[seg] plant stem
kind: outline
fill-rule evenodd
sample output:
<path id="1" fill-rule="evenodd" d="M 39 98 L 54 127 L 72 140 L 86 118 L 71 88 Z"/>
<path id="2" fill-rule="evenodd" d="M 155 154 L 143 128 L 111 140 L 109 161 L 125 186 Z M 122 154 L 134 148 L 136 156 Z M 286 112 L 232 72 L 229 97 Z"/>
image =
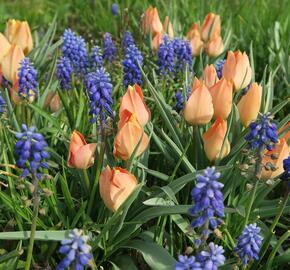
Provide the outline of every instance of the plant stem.
<path id="1" fill-rule="evenodd" d="M 38 214 L 39 207 L 40 201 L 40 196 L 38 192 L 38 181 L 35 175 L 33 175 L 33 184 L 34 188 L 33 197 L 33 205 L 34 203 L 33 210 L 32 222 L 31 226 L 30 235 L 29 245 L 28 249 L 26 262 L 25 266 L 25 270 L 30 270 L 30 268 L 32 257 L 34 242 L 35 237 L 36 225 Z"/>
<path id="2" fill-rule="evenodd" d="M 225 231 L 224 232 L 228 238 L 233 249 L 236 245 L 235 242 L 232 237 L 227 228 L 223 230 Z"/>
<path id="3" fill-rule="evenodd" d="M 81 170 L 83 171 L 84 180 L 87 191 L 87 194 L 89 194 L 90 190 L 90 181 L 88 173 L 86 169 Z"/>

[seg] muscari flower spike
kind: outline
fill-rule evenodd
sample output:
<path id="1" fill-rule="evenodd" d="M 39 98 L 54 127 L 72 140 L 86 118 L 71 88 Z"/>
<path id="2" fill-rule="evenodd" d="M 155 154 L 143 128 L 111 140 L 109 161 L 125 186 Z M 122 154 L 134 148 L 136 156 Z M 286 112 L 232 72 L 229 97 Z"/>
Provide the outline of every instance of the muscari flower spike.
<path id="1" fill-rule="evenodd" d="M 103 59 L 102 54 L 100 50 L 99 46 L 95 45 L 97 46 L 94 46 L 91 50 L 91 56 L 90 54 L 91 64 L 92 68 L 96 69 L 97 68 L 101 68 L 103 65 Z"/>
<path id="2" fill-rule="evenodd" d="M 197 175 L 197 181 L 196 185 L 191 192 L 192 197 L 194 204 L 189 210 L 190 214 L 195 217 L 191 224 L 193 228 L 202 226 L 208 223 L 211 230 L 212 229 L 216 229 L 218 225 L 222 223 L 222 219 L 224 216 L 224 212 L 223 195 L 221 189 L 224 185 L 218 181 L 220 174 L 219 172 L 216 172 L 215 167 L 209 167 L 204 171 L 204 175 Z M 206 235 L 209 233 L 203 233 Z"/>
<path id="3" fill-rule="evenodd" d="M 123 61 L 122 62 L 124 75 L 123 79 L 123 83 L 125 87 L 128 87 L 128 85 L 134 85 L 136 82 L 138 85 L 142 85 L 142 74 L 139 66 L 143 66 L 143 58 L 141 53 L 135 45 L 131 45 L 127 48 L 125 57 Z"/>
<path id="4" fill-rule="evenodd" d="M 284 171 L 281 177 L 282 180 L 286 181 L 290 181 L 290 156 L 287 157 L 289 158 L 284 159 L 283 162 L 283 167 Z"/>
<path id="5" fill-rule="evenodd" d="M 0 93 L 0 114 L 2 114 L 5 110 L 6 106 L 6 102 L 2 96 L 1 91 Z"/>
<path id="6" fill-rule="evenodd" d="M 126 31 L 123 36 L 122 41 L 122 46 L 124 51 L 126 52 L 127 48 L 131 47 L 129 46 L 131 45 L 135 45 L 134 39 L 130 31 Z"/>
<path id="7" fill-rule="evenodd" d="M 20 66 L 18 70 L 18 78 L 19 90 L 19 94 L 24 97 L 28 97 L 33 95 L 37 95 L 38 91 L 37 90 L 38 84 L 36 79 L 37 75 L 37 72 L 33 65 L 30 61 L 29 58 L 25 58 L 20 62 Z"/>
<path id="8" fill-rule="evenodd" d="M 69 238 L 61 241 L 61 246 L 59 250 L 60 253 L 66 255 L 64 259 L 60 262 L 56 268 L 56 270 L 63 270 L 67 269 L 71 266 L 73 266 L 73 269 L 77 270 L 81 270 L 85 269 L 85 267 L 93 257 L 90 252 L 91 252 L 91 246 L 87 244 L 88 238 L 88 236 L 83 235 L 83 231 L 81 230 L 75 229 L 69 234 Z"/>
<path id="9" fill-rule="evenodd" d="M 258 119 L 250 124 L 250 129 L 249 133 L 245 136 L 245 140 L 249 141 L 248 142 L 248 147 L 254 150 L 257 149 L 263 150 L 265 147 L 270 151 L 273 149 L 273 145 L 278 142 L 278 138 L 277 127 L 275 123 L 274 124 L 272 120 L 269 113 L 267 113 L 263 115 Z"/>
<path id="10" fill-rule="evenodd" d="M 175 266 L 175 270 L 202 270 L 201 263 L 196 260 L 195 256 L 189 256 L 189 257 L 186 255 L 179 255 L 178 257 L 178 261 Z"/>
<path id="11" fill-rule="evenodd" d="M 104 121 L 107 115 L 113 119 L 113 113 L 112 108 L 113 101 L 111 96 L 112 92 L 112 86 L 110 76 L 108 72 L 106 72 L 105 68 L 101 68 L 93 72 L 87 74 L 84 79 L 86 87 L 90 102 L 90 109 L 89 114 L 92 115 L 91 123 L 97 122 L 96 121 L 99 116 L 102 122 Z"/>
<path id="12" fill-rule="evenodd" d="M 222 78 L 222 70 L 224 65 L 226 61 L 227 60 L 222 59 L 222 60 L 217 61 L 214 66 L 215 66 L 216 72 L 219 80 L 220 79 Z"/>
<path id="13" fill-rule="evenodd" d="M 175 110 L 179 112 L 179 111 L 183 110 L 184 106 L 184 96 L 182 92 L 181 91 L 177 91 L 175 95 L 176 103 L 174 107 Z M 190 95 L 191 91 L 190 87 L 189 86 L 186 90 L 186 99 L 187 101 Z"/>
<path id="14" fill-rule="evenodd" d="M 70 29 L 66 29 L 64 32 L 62 39 L 63 39 L 63 45 L 61 49 L 63 54 L 63 56 L 67 57 L 71 62 L 74 72 L 79 76 L 86 74 L 88 66 L 88 54 L 86 45 L 85 40 Z"/>
<path id="15" fill-rule="evenodd" d="M 118 7 L 117 3 L 113 3 L 111 9 L 113 15 L 116 16 L 118 15 Z"/>
<path id="16" fill-rule="evenodd" d="M 174 54 L 175 52 L 176 61 L 175 65 L 176 65 L 177 70 L 184 71 L 187 65 L 190 71 L 193 69 L 192 68 L 192 51 L 190 43 L 188 41 L 180 39 L 181 38 L 176 38 L 173 40 Z"/>
<path id="17" fill-rule="evenodd" d="M 109 62 L 115 61 L 116 55 L 117 50 L 115 45 L 114 44 L 111 36 L 110 33 L 106 33 L 104 36 L 103 41 L 103 59 L 104 59 Z"/>
<path id="18" fill-rule="evenodd" d="M 246 226 L 242 233 L 239 237 L 237 241 L 237 245 L 234 250 L 238 255 L 242 261 L 243 264 L 246 265 L 248 264 L 250 260 L 258 260 L 259 258 L 259 254 L 263 239 L 263 238 L 260 234 L 261 229 L 258 227 L 256 223 L 252 224 L 250 224 Z"/>
<path id="19" fill-rule="evenodd" d="M 163 38 L 162 42 L 160 45 L 158 52 L 158 57 L 157 64 L 159 68 L 158 69 L 159 75 L 160 73 L 163 77 L 164 76 L 168 74 L 172 74 L 174 71 L 175 60 L 174 59 L 174 50 L 173 43 L 169 38 L 169 37 L 165 35 Z"/>
<path id="20" fill-rule="evenodd" d="M 57 62 L 57 78 L 59 79 L 61 88 L 63 90 L 67 90 L 71 89 L 72 74 L 73 70 L 72 69 L 70 60 L 66 57 L 62 56 L 64 57 L 60 57 Z"/>
<path id="21" fill-rule="evenodd" d="M 26 177 L 30 173 L 40 179 L 42 175 L 41 168 L 48 169 L 48 164 L 44 161 L 50 157 L 46 150 L 47 144 L 42 134 L 35 132 L 36 127 L 32 127 L 28 128 L 24 123 L 22 126 L 22 132 L 16 133 L 16 137 L 18 140 L 15 145 L 15 151 L 18 157 L 18 159 L 16 163 L 17 167 L 22 168 L 23 170 L 22 177 Z"/>

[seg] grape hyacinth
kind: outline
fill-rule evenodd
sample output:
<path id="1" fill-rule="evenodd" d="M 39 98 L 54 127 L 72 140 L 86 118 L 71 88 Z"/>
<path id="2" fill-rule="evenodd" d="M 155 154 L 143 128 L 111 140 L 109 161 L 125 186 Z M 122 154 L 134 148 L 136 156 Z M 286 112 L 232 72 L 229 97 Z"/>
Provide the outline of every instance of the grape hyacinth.
<path id="1" fill-rule="evenodd" d="M 257 149 L 263 150 L 265 146 L 270 152 L 273 148 L 273 145 L 278 142 L 278 138 L 277 127 L 275 123 L 273 123 L 269 113 L 265 113 L 267 114 L 262 115 L 260 119 L 258 119 L 250 124 L 250 129 L 249 133 L 245 136 L 245 138 L 248 142 L 249 149 L 250 148 L 254 150 Z"/>
<path id="2" fill-rule="evenodd" d="M 88 64 L 88 54 L 85 41 L 81 36 L 79 36 L 74 32 L 70 29 L 66 29 L 64 32 L 63 37 L 63 43 L 62 50 L 63 56 L 67 57 L 71 62 L 74 72 L 79 76 L 83 75 L 87 72 Z"/>
<path id="3" fill-rule="evenodd" d="M 217 270 L 219 266 L 222 266 L 225 262 L 225 256 L 223 255 L 224 251 L 223 247 L 221 246 L 216 245 L 212 242 L 210 242 L 208 248 L 209 246 L 208 251 L 201 251 L 200 253 L 197 257 L 198 261 L 201 263 L 202 267 L 203 270 Z"/>
<path id="4" fill-rule="evenodd" d="M 189 256 L 189 257 L 186 255 L 179 255 L 178 257 L 178 261 L 175 266 L 175 270 L 203 270 L 203 268 L 201 266 L 200 262 L 197 261 L 195 257 L 196 256 Z"/>
<path id="5" fill-rule="evenodd" d="M 99 47 L 98 46 L 94 46 L 91 50 L 91 64 L 92 68 L 96 69 L 97 68 L 101 68 L 103 65 L 103 61 L 102 54 Z"/>
<path id="6" fill-rule="evenodd" d="M 283 167 L 284 171 L 281 177 L 282 180 L 286 181 L 290 181 L 290 156 L 287 157 L 289 158 L 284 159 L 283 162 Z"/>
<path id="7" fill-rule="evenodd" d="M 117 3 L 113 3 L 111 9 L 113 15 L 116 16 L 118 15 L 118 7 Z"/>
<path id="8" fill-rule="evenodd" d="M 250 88 L 251 84 L 249 84 L 249 85 L 241 90 L 241 95 L 243 95 L 241 96 L 246 95 Z"/>
<path id="9" fill-rule="evenodd" d="M 158 57 L 157 64 L 159 68 L 158 71 L 162 76 L 164 76 L 168 74 L 172 74 L 174 71 L 174 50 L 173 43 L 169 38 L 168 36 L 164 36 L 162 42 L 158 51 Z"/>
<path id="10" fill-rule="evenodd" d="M 89 114 L 92 115 L 91 123 L 97 122 L 96 121 L 99 116 L 102 122 L 104 121 L 107 115 L 113 119 L 113 112 L 111 107 L 113 103 L 112 96 L 111 98 L 112 90 L 112 86 L 110 76 L 108 72 L 106 72 L 105 68 L 100 68 L 94 72 L 88 73 L 85 77 L 85 84 L 89 98 L 90 102 L 90 109 Z"/>
<path id="11" fill-rule="evenodd" d="M 242 261 L 243 264 L 246 265 L 248 264 L 250 260 L 257 260 L 259 259 L 259 255 L 260 249 L 263 239 L 263 238 L 260 234 L 261 229 L 258 227 L 256 223 L 252 224 L 250 224 L 246 226 L 242 233 L 239 237 L 237 241 L 237 245 L 235 249 L 234 250 L 239 256 Z"/>
<path id="12" fill-rule="evenodd" d="M 19 90 L 19 94 L 24 97 L 29 97 L 33 95 L 37 95 L 38 92 L 37 89 L 38 84 L 36 79 L 37 75 L 37 72 L 33 65 L 30 61 L 29 58 L 25 58 L 20 62 L 20 66 L 18 70 L 18 78 Z"/>
<path id="13" fill-rule="evenodd" d="M 61 88 L 63 90 L 67 90 L 71 89 L 72 71 L 72 69 L 70 61 L 68 58 L 63 56 L 64 57 L 60 57 L 57 62 L 57 78 L 59 79 Z"/>
<path id="14" fill-rule="evenodd" d="M 183 71 L 186 67 L 187 65 L 190 71 L 193 69 L 192 68 L 192 49 L 190 44 L 188 41 L 180 39 L 181 38 L 176 38 L 173 40 L 174 54 L 175 52 L 176 62 L 176 66 L 177 70 Z"/>
<path id="15" fill-rule="evenodd" d="M 130 31 L 126 31 L 123 36 L 122 41 L 122 46 L 124 51 L 126 52 L 127 48 L 131 47 L 129 46 L 131 45 L 135 45 L 134 39 Z"/>
<path id="16" fill-rule="evenodd" d="M 15 151 L 18 157 L 18 159 L 16 163 L 17 167 L 22 168 L 23 170 L 22 177 L 26 177 L 30 173 L 35 176 L 39 179 L 41 178 L 41 168 L 47 169 L 48 165 L 44 160 L 49 158 L 49 154 L 46 151 L 47 144 L 42 134 L 34 132 L 36 128 L 32 126 L 32 127 L 28 128 L 24 123 L 22 126 L 22 132 L 16 133 L 16 137 L 18 140 L 15 146 Z"/>
<path id="17" fill-rule="evenodd" d="M 106 61 L 110 62 L 114 61 L 116 57 L 116 53 L 117 51 L 116 46 L 115 46 L 111 37 L 110 33 L 106 33 L 104 36 L 103 41 L 103 59 L 108 60 Z"/>
<path id="18" fill-rule="evenodd" d="M 210 228 L 214 230 L 221 223 L 224 216 L 224 212 L 223 195 L 221 191 L 223 184 L 218 181 L 220 174 L 219 172 L 216 172 L 215 167 L 209 167 L 204 171 L 204 175 L 197 175 L 197 182 L 191 193 L 194 204 L 189 210 L 190 214 L 195 217 L 191 224 L 192 228 L 204 226 L 208 223 Z M 206 235 L 209 233 L 202 233 Z"/>
<path id="19" fill-rule="evenodd" d="M 85 267 L 93 257 L 90 252 L 91 252 L 91 246 L 87 244 L 88 238 L 88 236 L 83 235 L 83 231 L 81 230 L 75 229 L 69 234 L 69 238 L 61 241 L 62 246 L 60 247 L 59 251 L 62 255 L 63 254 L 67 256 L 60 262 L 56 268 L 56 270 L 63 270 L 67 269 L 71 266 L 73 266 L 73 269 L 80 270 L 86 269 L 85 268 Z"/>
<path id="20" fill-rule="evenodd" d="M 224 65 L 226 61 L 227 60 L 220 60 L 215 63 L 215 67 L 218 78 L 219 79 L 223 78 L 222 77 L 222 70 Z"/>
<path id="21" fill-rule="evenodd" d="M 138 85 L 142 85 L 142 74 L 140 69 L 139 66 L 142 66 L 143 62 L 143 58 L 141 53 L 135 45 L 131 45 L 127 48 L 125 57 L 122 62 L 124 75 L 123 79 L 123 83 L 125 87 L 128 87 L 128 85 L 134 85 L 136 82 Z"/>
<path id="22" fill-rule="evenodd" d="M 179 111 L 183 110 L 184 106 L 184 97 L 182 92 L 181 91 L 177 91 L 175 95 L 176 101 L 176 105 L 175 103 L 174 109 L 179 112 Z M 187 101 L 190 95 L 191 91 L 190 87 L 189 86 L 186 90 L 186 99 Z"/>
<path id="23" fill-rule="evenodd" d="M 0 114 L 1 114 L 5 111 L 6 103 L 6 102 L 2 96 L 1 91 L 0 93 Z"/>

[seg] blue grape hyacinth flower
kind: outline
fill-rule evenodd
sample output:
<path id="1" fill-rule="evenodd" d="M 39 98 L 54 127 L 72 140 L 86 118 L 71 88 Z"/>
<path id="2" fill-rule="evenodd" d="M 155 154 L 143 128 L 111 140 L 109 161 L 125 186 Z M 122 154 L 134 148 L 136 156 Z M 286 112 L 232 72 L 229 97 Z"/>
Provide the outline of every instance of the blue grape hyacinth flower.
<path id="1" fill-rule="evenodd" d="M 286 181 L 290 181 L 290 156 L 287 157 L 289 158 L 284 159 L 283 162 L 283 167 L 284 171 L 281 177 L 282 180 Z"/>
<path id="2" fill-rule="evenodd" d="M 223 255 L 224 251 L 223 247 L 217 245 L 212 242 L 208 244 L 208 250 L 204 251 L 201 251 L 199 255 L 198 253 L 197 259 L 201 264 L 203 270 L 217 270 L 219 266 L 220 266 L 224 265 L 225 261 L 225 256 Z"/>
<path id="3" fill-rule="evenodd" d="M 222 78 L 222 70 L 224 65 L 226 61 L 227 60 L 222 59 L 224 60 L 220 60 L 216 62 L 214 66 L 215 66 L 216 72 L 219 80 L 220 79 Z"/>
<path id="4" fill-rule="evenodd" d="M 84 79 L 87 92 L 89 97 L 90 103 L 90 109 L 89 114 L 92 116 L 91 123 L 94 123 L 100 117 L 101 121 L 104 121 L 107 115 L 113 119 L 113 114 L 112 107 L 113 101 L 111 96 L 112 94 L 112 86 L 110 76 L 108 72 L 106 72 L 105 68 L 101 68 L 93 72 L 87 74 Z"/>
<path id="5" fill-rule="evenodd" d="M 5 110 L 6 106 L 6 102 L 1 93 L 0 91 L 0 116 Z"/>
<path id="6" fill-rule="evenodd" d="M 249 148 L 254 149 L 252 150 L 258 149 L 262 150 L 266 147 L 270 152 L 273 148 L 273 145 L 278 142 L 278 138 L 277 127 L 275 123 L 272 120 L 269 113 L 266 113 L 254 122 L 251 123 L 249 127 L 250 129 L 249 133 L 245 136 L 245 140 L 247 140 Z"/>
<path id="7" fill-rule="evenodd" d="M 224 212 L 223 195 L 221 190 L 224 185 L 218 181 L 220 174 L 219 172 L 216 172 L 215 167 L 209 167 L 204 171 L 203 175 L 197 175 L 197 182 L 191 193 L 194 204 L 189 210 L 190 214 L 195 217 L 191 224 L 193 228 L 202 226 L 208 223 L 211 230 L 212 229 L 216 229 L 218 225 L 222 223 L 222 219 L 224 216 Z"/>
<path id="8" fill-rule="evenodd" d="M 62 56 L 64 57 L 60 57 L 57 62 L 57 78 L 59 79 L 61 88 L 63 90 L 67 90 L 71 89 L 72 74 L 73 72 L 70 60 L 66 57 Z"/>
<path id="9" fill-rule="evenodd" d="M 117 3 L 113 3 L 111 9 L 113 15 L 116 16 L 118 15 L 118 4 Z"/>
<path id="10" fill-rule="evenodd" d="M 256 223 L 252 224 L 250 224 L 246 226 L 242 233 L 239 237 L 237 241 L 237 245 L 234 250 L 238 255 L 242 261 L 244 265 L 248 264 L 250 260 L 258 260 L 259 258 L 259 254 L 263 239 L 263 238 L 260 234 L 261 229 L 258 227 Z"/>
<path id="11" fill-rule="evenodd" d="M 20 62 L 20 66 L 18 70 L 18 78 L 19 90 L 19 94 L 24 97 L 29 97 L 33 95 L 37 95 L 38 93 L 37 89 L 38 85 L 37 80 L 37 72 L 33 65 L 30 61 L 29 58 L 25 58 Z"/>
<path id="12" fill-rule="evenodd" d="M 172 74 L 174 71 L 175 60 L 174 55 L 174 48 L 172 40 L 170 40 L 168 36 L 164 36 L 161 44 L 160 45 L 158 52 L 158 57 L 157 61 L 158 69 L 158 73 L 164 76 L 168 74 Z"/>
<path id="13" fill-rule="evenodd" d="M 203 270 L 202 266 L 201 268 L 201 263 L 196 260 L 195 256 L 189 256 L 189 257 L 186 255 L 179 255 L 178 257 L 178 261 L 175 266 L 175 270 Z"/>
<path id="14" fill-rule="evenodd" d="M 85 269 L 85 267 L 93 257 L 91 253 L 91 246 L 87 244 L 88 238 L 88 236 L 83 235 L 83 231 L 81 230 L 75 229 L 69 234 L 69 238 L 61 241 L 61 246 L 59 250 L 60 253 L 65 255 L 65 258 L 57 265 L 56 270 L 63 270 L 68 269 L 70 266 L 74 268 L 73 269 L 77 270 L 81 270 Z"/>
<path id="15" fill-rule="evenodd" d="M 97 68 L 101 68 L 103 65 L 103 59 L 102 54 L 100 50 L 99 46 L 95 45 L 97 46 L 94 46 L 91 50 L 91 56 L 90 54 L 91 64 L 92 68 L 96 69 Z"/>
<path id="16" fill-rule="evenodd" d="M 131 45 L 135 45 L 135 42 L 133 37 L 130 31 L 126 31 L 123 36 L 122 41 L 122 47 L 125 53 L 126 53 L 127 47 L 128 49 Z"/>
<path id="17" fill-rule="evenodd" d="M 111 36 L 110 33 L 106 33 L 104 36 L 103 41 L 103 59 L 109 62 L 111 62 L 115 60 L 117 51 L 115 44 L 114 44 Z"/>
<path id="18" fill-rule="evenodd" d="M 192 68 L 192 49 L 190 44 L 188 41 L 180 39 L 181 38 L 176 38 L 173 40 L 173 44 L 176 61 L 175 65 L 177 70 L 184 71 L 187 65 L 188 67 L 191 72 Z"/>
<path id="19" fill-rule="evenodd" d="M 35 132 L 36 127 L 32 127 L 28 128 L 24 123 L 22 126 L 22 132 L 16 133 L 16 137 L 18 140 L 15 145 L 15 151 L 18 157 L 18 159 L 16 163 L 17 167 L 22 168 L 23 170 L 22 176 L 25 177 L 30 173 L 38 178 L 41 178 L 41 171 L 44 167 L 44 169 L 48 169 L 48 164 L 44 161 L 50 157 L 46 150 L 47 146 L 47 143 L 44 138 L 42 134 Z"/>
<path id="20" fill-rule="evenodd" d="M 184 97 L 182 92 L 181 91 L 177 91 L 175 95 L 176 103 L 174 107 L 175 110 L 178 111 L 178 112 L 183 110 L 184 108 Z M 187 87 L 186 92 L 186 99 L 187 101 L 191 93 L 191 88 L 189 87 Z"/>
<path id="21" fill-rule="evenodd" d="M 142 85 L 142 73 L 139 66 L 143 66 L 143 58 L 141 53 L 135 45 L 131 45 L 127 48 L 125 57 L 122 62 L 124 75 L 123 79 L 123 83 L 125 87 L 128 87 L 128 85 L 134 85 L 136 82 L 138 85 Z"/>

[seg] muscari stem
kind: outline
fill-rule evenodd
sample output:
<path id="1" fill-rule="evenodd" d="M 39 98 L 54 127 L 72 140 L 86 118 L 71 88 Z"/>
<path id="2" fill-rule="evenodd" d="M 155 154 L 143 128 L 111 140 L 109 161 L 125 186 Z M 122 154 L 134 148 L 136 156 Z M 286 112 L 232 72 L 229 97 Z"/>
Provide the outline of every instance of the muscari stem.
<path id="1" fill-rule="evenodd" d="M 25 266 L 25 270 L 29 270 L 30 268 L 32 257 L 34 242 L 35 237 L 36 225 L 38 214 L 39 207 L 40 201 L 40 196 L 38 190 L 38 181 L 35 175 L 33 175 L 33 184 L 34 188 L 33 195 L 33 204 L 34 204 L 33 208 L 32 225 L 31 223 L 30 237 L 28 249 L 27 253 L 27 257 Z"/>

